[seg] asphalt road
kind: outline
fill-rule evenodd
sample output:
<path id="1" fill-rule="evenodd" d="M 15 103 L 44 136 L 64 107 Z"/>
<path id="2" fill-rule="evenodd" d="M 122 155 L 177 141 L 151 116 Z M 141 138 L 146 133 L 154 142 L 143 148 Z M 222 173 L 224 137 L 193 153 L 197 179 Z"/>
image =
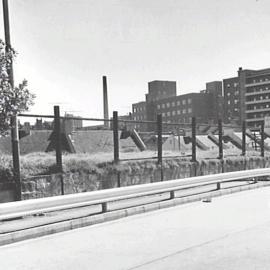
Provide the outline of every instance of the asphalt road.
<path id="1" fill-rule="evenodd" d="M 77 269 L 107 269 L 111 270 L 118 269 L 128 270 L 133 269 L 208 269 L 270 269 L 270 188 L 260 188 L 262 189 L 248 191 L 222 197 L 214 198 L 210 204 L 201 202 L 189 204 L 133 216 L 110 222 L 61 233 L 0 247 L 0 269 L 47 269 Z"/>

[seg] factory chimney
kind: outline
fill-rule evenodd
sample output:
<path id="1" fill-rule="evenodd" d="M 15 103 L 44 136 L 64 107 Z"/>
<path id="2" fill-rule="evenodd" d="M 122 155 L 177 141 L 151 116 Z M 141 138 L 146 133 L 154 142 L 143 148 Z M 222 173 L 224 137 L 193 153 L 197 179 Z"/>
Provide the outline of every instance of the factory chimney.
<path id="1" fill-rule="evenodd" d="M 104 119 L 108 119 L 109 120 L 108 103 L 107 85 L 107 77 L 105 76 L 103 76 L 103 103 L 104 115 Z M 109 129 L 109 121 L 104 121 L 104 127 Z"/>

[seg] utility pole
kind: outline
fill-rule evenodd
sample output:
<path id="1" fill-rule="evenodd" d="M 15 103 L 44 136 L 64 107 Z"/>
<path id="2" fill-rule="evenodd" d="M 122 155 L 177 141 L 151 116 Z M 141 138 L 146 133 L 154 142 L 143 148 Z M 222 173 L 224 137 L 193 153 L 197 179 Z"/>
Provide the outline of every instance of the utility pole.
<path id="1" fill-rule="evenodd" d="M 5 49 L 6 53 L 9 53 L 11 49 L 10 29 L 9 20 L 9 19 L 8 0 L 2 0 L 3 4 L 3 11 L 4 23 L 5 41 L 6 46 Z M 9 76 L 9 81 L 12 87 L 13 89 L 14 87 L 14 80 L 13 71 L 13 67 L 12 58 L 11 61 L 7 71 Z"/>
<path id="2" fill-rule="evenodd" d="M 11 117 L 11 130 L 12 150 L 13 160 L 14 178 L 16 186 L 16 200 L 21 200 L 21 185 L 20 166 L 19 145 L 19 141 L 18 124 L 17 115 L 15 115 Z M 4 29 L 5 35 L 5 42 L 6 46 L 5 48 L 6 54 L 11 53 L 12 48 L 11 45 L 10 32 L 9 17 L 8 0 L 2 0 L 3 6 Z M 7 67 L 7 70 L 9 78 L 9 82 L 11 86 L 12 89 L 14 89 L 13 63 L 11 57 L 11 61 Z"/>

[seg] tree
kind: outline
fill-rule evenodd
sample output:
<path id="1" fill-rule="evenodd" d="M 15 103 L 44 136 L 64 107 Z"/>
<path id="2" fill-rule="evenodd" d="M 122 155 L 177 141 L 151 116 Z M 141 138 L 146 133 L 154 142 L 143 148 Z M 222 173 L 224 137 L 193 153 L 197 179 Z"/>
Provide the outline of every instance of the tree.
<path id="1" fill-rule="evenodd" d="M 19 85 L 13 88 L 10 82 L 8 72 L 9 71 L 13 61 L 16 56 L 14 49 L 9 49 L 7 53 L 5 50 L 5 44 L 0 38 L 0 134 L 6 134 L 10 126 L 10 117 L 24 111 L 27 111 L 34 103 L 35 95 L 30 92 L 27 87 L 27 81 L 23 80 Z"/>

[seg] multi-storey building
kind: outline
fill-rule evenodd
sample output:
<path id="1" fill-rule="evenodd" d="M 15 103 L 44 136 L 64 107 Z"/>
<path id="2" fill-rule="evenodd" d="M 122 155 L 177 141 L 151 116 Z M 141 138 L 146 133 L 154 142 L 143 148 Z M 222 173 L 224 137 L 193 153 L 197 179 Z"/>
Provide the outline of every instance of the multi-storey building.
<path id="1" fill-rule="evenodd" d="M 155 121 L 158 113 L 162 114 L 164 122 L 172 123 L 191 123 L 191 118 L 196 117 L 198 123 L 203 123 L 216 122 L 223 114 L 222 82 L 211 82 L 206 85 L 206 90 L 204 90 L 199 93 L 193 93 L 176 96 L 176 82 L 170 81 L 154 81 L 148 83 L 148 92 L 146 95 L 146 101 L 133 104 L 133 119 L 140 121 L 144 120 L 151 121 Z M 138 124 L 137 122 L 136 127 L 139 131 L 152 131 L 156 129 L 156 124 Z M 164 129 L 169 130 L 169 126 L 165 126 Z"/>
<path id="2" fill-rule="evenodd" d="M 206 94 L 210 94 L 209 99 L 210 101 L 208 105 L 214 122 L 217 123 L 219 119 L 225 120 L 224 119 L 224 101 L 222 87 L 222 82 L 220 81 L 212 81 L 214 82 L 210 82 L 206 83 L 206 90 L 200 92 L 205 92 Z"/>
<path id="3" fill-rule="evenodd" d="M 137 103 L 133 104 L 132 105 L 132 115 L 133 120 L 138 121 L 142 121 L 147 120 L 146 106 L 146 102 L 144 101 L 140 102 Z M 135 128 L 141 131 L 147 131 L 147 125 L 145 124 L 140 123 L 136 123 L 135 126 Z"/>
<path id="4" fill-rule="evenodd" d="M 208 102 L 211 97 L 209 94 L 199 93 L 189 93 L 191 94 L 186 94 L 168 98 L 163 99 L 157 101 L 156 106 L 157 104 L 157 113 L 161 113 L 164 121 L 170 123 L 170 122 L 177 123 L 191 123 L 191 118 L 196 117 L 198 122 L 202 123 L 203 122 L 207 122 L 209 118 L 211 113 L 210 111 L 210 107 L 208 106 Z"/>
<path id="5" fill-rule="evenodd" d="M 242 109 L 240 101 L 241 98 L 240 93 L 239 79 L 238 77 L 234 77 L 232 78 L 224 79 L 223 81 L 224 101 L 224 118 L 225 122 L 230 123 L 240 124 L 241 114 Z"/>
<path id="6" fill-rule="evenodd" d="M 266 117 L 270 117 L 270 69 L 256 70 L 244 70 L 240 69 L 239 72 L 240 85 L 243 91 L 243 95 L 245 95 L 245 104 L 244 102 L 245 113 L 244 117 L 249 127 L 257 127 L 261 126 L 262 121 L 264 121 Z"/>
<path id="7" fill-rule="evenodd" d="M 246 120 L 248 127 L 259 127 L 265 119 L 265 117 L 270 116 L 270 69 L 255 70 L 251 70 L 239 68 L 237 77 L 226 79 L 223 80 L 224 94 L 224 105 L 225 119 L 229 122 L 235 122 L 240 125 L 243 120 Z"/>

